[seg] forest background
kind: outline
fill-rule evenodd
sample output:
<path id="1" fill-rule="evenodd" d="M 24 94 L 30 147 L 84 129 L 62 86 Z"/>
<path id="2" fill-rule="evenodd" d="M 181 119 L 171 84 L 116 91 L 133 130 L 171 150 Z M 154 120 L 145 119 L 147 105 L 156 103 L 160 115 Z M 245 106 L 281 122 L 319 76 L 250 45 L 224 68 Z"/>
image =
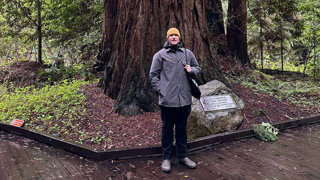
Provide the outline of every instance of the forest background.
<path id="1" fill-rule="evenodd" d="M 0 121 L 9 122 L 13 119 L 24 119 L 28 128 L 53 134 L 70 139 L 75 141 L 105 148 L 128 146 L 130 142 L 119 145 L 117 141 L 124 141 L 120 137 L 127 138 L 135 135 L 129 135 L 114 127 L 119 125 L 102 118 L 98 118 L 93 122 L 89 122 L 91 110 L 95 109 L 101 114 L 106 111 L 114 113 L 105 115 L 121 121 L 120 126 L 129 126 L 144 125 L 138 120 L 144 117 L 137 115 L 132 125 L 124 123 L 127 118 L 116 113 L 124 114 L 121 110 L 115 113 L 119 104 L 119 99 L 106 89 L 94 89 L 99 84 L 105 87 L 101 82 L 105 81 L 106 71 L 99 69 L 106 64 L 99 65 L 103 38 L 104 11 L 111 9 L 112 1 L 94 0 L 90 1 L 80 0 L 1 0 L 0 23 L 1 27 L 0 36 L 0 87 Z M 217 61 L 227 82 L 231 84 L 237 84 L 263 94 L 274 97 L 281 102 L 289 102 L 312 112 L 319 112 L 320 46 L 320 0 L 270 0 L 266 1 L 252 0 L 223 0 L 219 2 L 223 11 L 224 30 L 227 34 L 228 18 L 232 12 L 228 12 L 230 5 L 245 3 L 246 18 L 245 29 L 241 31 L 246 35 L 246 45 L 248 58 L 244 61 L 233 53 L 233 59 L 237 64 L 237 69 L 233 69 Z M 147 127 L 159 132 L 158 114 L 150 114 L 143 112 L 145 116 L 150 117 L 156 125 Z M 269 115 L 266 109 L 251 109 L 247 116 Z M 142 144 L 159 143 L 158 132 L 149 136 L 150 141 Z M 104 99 L 110 106 L 98 107 L 105 104 L 93 104 L 98 100 Z M 282 74 L 289 75 L 281 78 L 264 73 Z M 228 42 L 227 37 L 221 37 L 221 44 Z M 136 146 L 142 143 L 131 139 Z"/>

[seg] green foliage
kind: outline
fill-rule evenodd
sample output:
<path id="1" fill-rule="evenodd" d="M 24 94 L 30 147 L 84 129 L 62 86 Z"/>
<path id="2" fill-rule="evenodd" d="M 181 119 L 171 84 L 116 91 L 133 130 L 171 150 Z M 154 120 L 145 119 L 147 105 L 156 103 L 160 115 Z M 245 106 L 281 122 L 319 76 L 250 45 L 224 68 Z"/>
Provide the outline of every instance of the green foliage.
<path id="1" fill-rule="evenodd" d="M 5 45 L 0 48 L 0 55 L 1 63 L 7 63 L 8 61 L 19 60 L 26 60 L 30 58 L 30 52 L 36 41 L 37 37 L 37 14 L 36 3 L 32 0 L 25 0 L 21 1 L 13 0 L 4 0 L 0 1 L 1 11 L 0 18 L 1 30 L 0 43 Z"/>
<path id="2" fill-rule="evenodd" d="M 71 79 L 74 77 L 81 77 L 85 79 L 86 80 L 94 81 L 96 80 L 96 76 L 91 71 L 91 67 L 93 66 L 91 62 L 87 62 L 89 63 L 83 63 L 73 64 L 72 66 L 66 67 L 65 68 L 64 64 L 61 65 L 57 64 L 48 68 L 44 69 L 40 69 L 37 77 L 37 81 L 40 82 L 44 82 L 47 84 L 52 84 L 52 83 L 66 79 Z"/>
<path id="3" fill-rule="evenodd" d="M 264 93 L 274 97 L 280 100 L 280 101 L 287 100 L 299 106 L 306 108 L 310 106 L 320 109 L 320 103 L 317 97 L 320 97 L 320 83 L 315 81 L 307 80 L 291 80 L 287 78 L 287 81 L 274 78 L 274 77 L 267 75 L 258 71 L 254 71 L 250 76 L 240 76 L 236 81 L 241 84 L 254 90 L 255 92 Z M 306 97 L 308 98 L 302 98 L 299 96 Z"/>
<path id="4" fill-rule="evenodd" d="M 89 82 L 75 80 L 71 81 L 64 80 L 61 84 L 53 85 L 52 86 L 46 85 L 45 87 L 37 89 L 30 87 L 18 88 L 13 91 L 9 91 L 6 87 L 6 83 L 1 85 L 0 102 L 0 121 L 9 122 L 14 119 L 20 119 L 26 121 L 26 127 L 42 131 L 46 131 L 49 133 L 57 133 L 61 132 L 66 133 L 71 129 L 76 129 L 81 119 L 86 114 L 85 103 L 85 97 L 79 88 Z"/>
<path id="5" fill-rule="evenodd" d="M 310 62 L 306 64 L 298 64 L 293 61 L 286 61 L 284 64 L 283 72 L 284 71 L 290 71 L 303 73 L 309 76 L 312 76 L 313 74 L 313 67 L 314 67 L 312 62 Z M 264 61 L 263 68 L 263 69 L 267 69 L 280 70 L 281 65 L 280 61 L 273 61 L 267 56 Z M 256 59 L 255 60 L 251 61 L 257 65 L 257 68 L 262 69 L 262 67 L 260 63 L 260 60 Z"/>
<path id="6" fill-rule="evenodd" d="M 308 47 L 308 53 L 309 57 L 308 60 L 313 60 L 312 64 L 313 68 L 313 75 L 316 79 L 316 77 L 320 77 L 320 46 L 319 47 L 320 39 L 318 38 L 320 35 L 320 0 L 306 0 L 308 1 L 304 1 L 300 2 L 298 8 L 301 13 L 302 18 L 310 23 L 305 23 L 304 28 L 304 29 L 301 39 L 300 37 L 300 41 Z"/>
<path id="7" fill-rule="evenodd" d="M 278 129 L 274 127 L 268 123 L 266 123 L 262 122 L 261 124 L 257 124 L 253 125 L 253 128 L 254 132 L 261 140 L 266 141 L 273 141 L 277 140 Z"/>
<path id="8" fill-rule="evenodd" d="M 24 38 L 17 37 L 9 33 L 12 33 L 12 27 L 10 27 L 7 23 L 6 19 L 0 13 L 0 28 L 1 26 L 0 33 L 0 45 L 1 43 L 0 50 L 0 65 L 4 65 L 14 60 L 25 60 L 29 58 L 29 55 L 25 56 L 27 52 L 28 48 L 28 43 L 24 42 Z"/>
<path id="9" fill-rule="evenodd" d="M 298 70 L 301 72 L 305 70 L 308 75 L 312 74 L 315 78 L 319 78 L 320 60 L 319 52 L 320 48 L 319 45 L 320 25 L 320 0 L 308 0 L 304 1 L 300 0 L 284 0 L 264 1 L 254 0 L 248 2 L 248 46 L 250 59 L 261 68 L 282 69 L 283 65 L 288 67 L 289 65 L 291 71 Z"/>
<path id="10" fill-rule="evenodd" d="M 319 37 L 320 33 L 320 0 L 306 0 L 308 1 L 303 1 L 299 3 L 298 8 L 300 12 L 302 17 L 305 21 L 309 21 L 311 23 L 305 23 L 304 28 L 305 28 L 303 32 L 303 39 L 306 41 L 303 43 L 310 43 L 314 42 L 319 43 L 319 38 L 313 38 L 315 37 Z"/>
<path id="11" fill-rule="evenodd" d="M 251 52 L 251 58 L 258 58 L 260 55 L 260 43 L 262 43 L 266 55 L 268 55 L 272 59 L 280 59 L 281 50 L 287 50 L 290 45 L 289 41 L 290 41 L 292 34 L 292 29 L 296 29 L 298 24 L 299 24 L 299 20 L 296 15 L 297 14 L 295 1 L 291 0 L 287 0 L 263 1 L 255 0 L 249 2 L 248 15 L 248 42 L 249 48 Z M 283 46 L 280 45 L 283 44 Z"/>
<path id="12" fill-rule="evenodd" d="M 59 43 L 63 42 L 67 42 L 72 39 L 85 35 L 87 32 L 91 32 L 95 29 L 101 27 L 101 23 L 102 21 L 101 17 L 103 10 L 103 4 L 101 0 L 95 0 L 91 1 L 83 0 L 60 0 L 58 1 L 51 1 L 49 8 L 50 9 L 46 12 L 46 16 L 50 19 L 50 25 L 46 26 L 45 30 L 51 38 Z"/>
<path id="13" fill-rule="evenodd" d="M 54 63 L 56 58 L 62 55 L 63 60 L 70 63 L 79 62 L 82 56 L 89 57 L 83 60 L 88 60 L 96 54 L 100 40 L 103 6 L 103 1 L 99 0 L 94 0 L 90 1 L 80 0 L 73 1 L 69 0 L 59 0 L 55 1 L 45 0 L 40 0 L 41 4 L 41 15 L 42 23 L 41 23 L 43 43 L 42 53 L 45 62 Z M 4 0 L 0 2 L 1 9 L 0 16 L 0 23 L 1 27 L 0 36 L 0 43 L 4 46 L 0 46 L 0 64 L 5 64 L 9 61 L 20 60 L 36 60 L 37 50 L 37 28 L 39 25 L 37 20 L 38 14 L 35 0 Z"/>

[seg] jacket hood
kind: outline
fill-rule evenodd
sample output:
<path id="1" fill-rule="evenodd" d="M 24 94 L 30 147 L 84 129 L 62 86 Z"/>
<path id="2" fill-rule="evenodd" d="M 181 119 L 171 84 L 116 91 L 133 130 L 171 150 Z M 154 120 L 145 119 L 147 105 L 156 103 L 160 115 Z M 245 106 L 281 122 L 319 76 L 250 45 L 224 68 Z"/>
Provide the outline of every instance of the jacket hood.
<path id="1" fill-rule="evenodd" d="M 166 47 L 166 49 L 171 47 L 171 46 L 168 41 L 166 41 L 163 46 L 165 49 Z M 180 40 L 178 44 L 177 43 L 178 48 L 182 48 L 183 46 L 182 42 Z"/>

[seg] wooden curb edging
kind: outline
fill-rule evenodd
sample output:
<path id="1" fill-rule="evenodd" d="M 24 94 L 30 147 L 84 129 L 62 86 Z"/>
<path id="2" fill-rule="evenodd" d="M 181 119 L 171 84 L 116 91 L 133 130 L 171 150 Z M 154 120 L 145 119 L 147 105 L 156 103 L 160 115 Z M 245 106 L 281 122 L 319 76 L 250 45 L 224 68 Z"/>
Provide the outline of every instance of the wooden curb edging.
<path id="1" fill-rule="evenodd" d="M 103 150 L 97 150 L 92 148 L 92 147 L 69 141 L 52 135 L 32 130 L 31 129 L 18 127 L 3 123 L 0 122 L 0 130 L 5 131 L 23 136 L 30 139 L 36 140 L 43 143 L 56 147 L 63 149 L 72 153 L 74 153 L 86 158 L 98 161 L 101 161 L 113 159 L 123 159 L 144 157 L 157 156 L 161 156 L 161 146 L 145 146 L 128 148 Z M 221 133 L 209 136 L 199 138 L 195 140 L 188 142 L 188 151 L 193 152 L 198 151 L 205 148 L 214 146 L 214 145 L 246 138 L 254 137 L 255 135 L 252 129 L 245 130 L 239 130 L 231 132 Z M 320 115 L 319 114 L 308 117 L 296 118 L 288 121 L 277 123 L 272 125 L 280 130 L 288 129 L 296 127 L 301 126 L 312 124 L 320 122 Z"/>

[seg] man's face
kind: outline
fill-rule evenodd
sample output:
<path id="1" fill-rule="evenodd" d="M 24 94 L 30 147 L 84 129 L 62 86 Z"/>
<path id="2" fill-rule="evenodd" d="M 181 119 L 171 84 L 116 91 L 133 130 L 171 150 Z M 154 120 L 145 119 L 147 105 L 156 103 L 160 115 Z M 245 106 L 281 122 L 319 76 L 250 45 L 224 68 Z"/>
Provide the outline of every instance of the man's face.
<path id="1" fill-rule="evenodd" d="M 175 45 L 179 43 L 179 36 L 175 34 L 173 34 L 168 37 L 168 41 L 170 45 Z"/>

